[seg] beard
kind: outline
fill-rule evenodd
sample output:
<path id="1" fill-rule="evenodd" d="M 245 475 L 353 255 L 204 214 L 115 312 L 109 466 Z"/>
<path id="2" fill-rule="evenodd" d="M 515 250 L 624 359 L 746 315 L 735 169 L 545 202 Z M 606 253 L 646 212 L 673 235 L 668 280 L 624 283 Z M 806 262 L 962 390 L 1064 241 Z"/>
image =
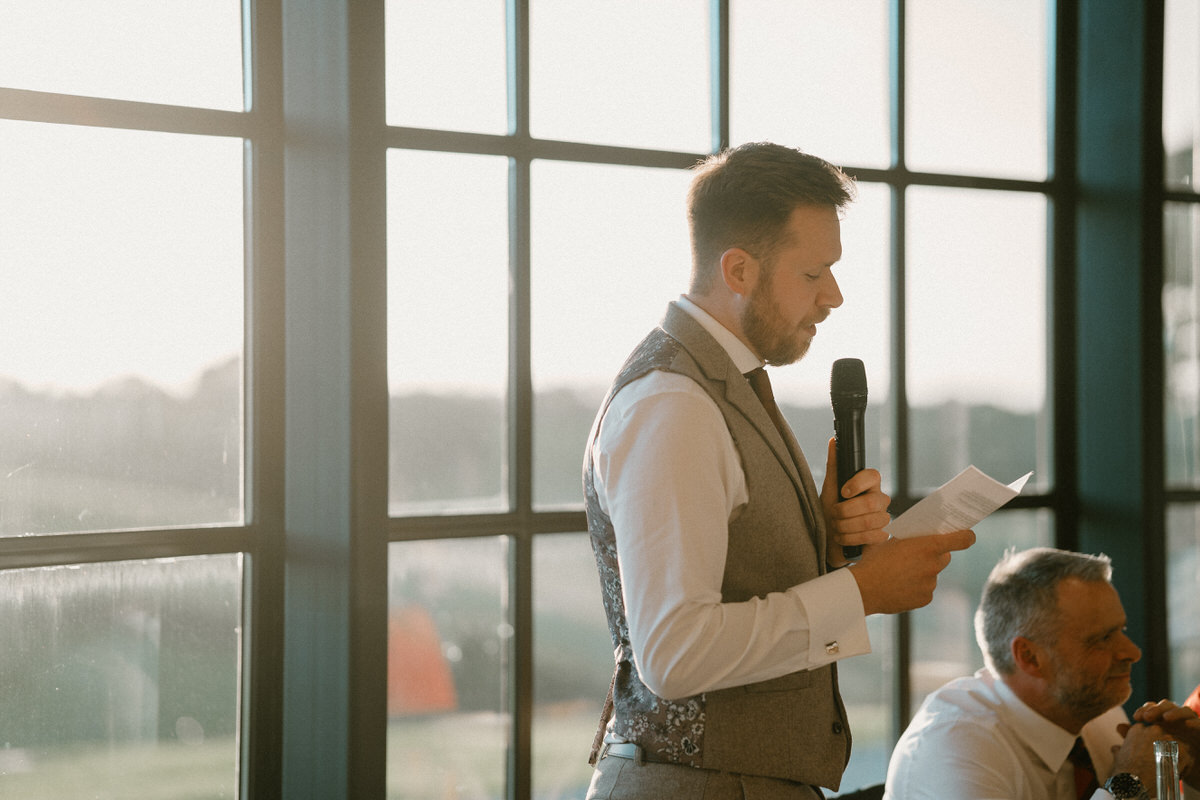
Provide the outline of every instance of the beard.
<path id="1" fill-rule="evenodd" d="M 1109 689 L 1105 687 L 1097 688 L 1095 682 L 1069 672 L 1060 671 L 1050 689 L 1051 696 L 1062 708 L 1069 709 L 1077 719 L 1087 721 L 1095 718 L 1127 700 L 1132 692 L 1128 685 L 1122 690 Z M 1059 663 L 1060 669 L 1065 666 Z"/>
<path id="2" fill-rule="evenodd" d="M 822 321 L 826 316 L 811 320 L 806 319 L 790 325 L 785 321 L 773 294 L 770 273 L 768 270 L 749 296 L 749 301 L 740 318 L 740 324 L 743 332 L 755 352 L 769 365 L 780 366 L 791 364 L 801 359 L 809 350 L 812 341 L 805 330 L 809 325 Z"/>

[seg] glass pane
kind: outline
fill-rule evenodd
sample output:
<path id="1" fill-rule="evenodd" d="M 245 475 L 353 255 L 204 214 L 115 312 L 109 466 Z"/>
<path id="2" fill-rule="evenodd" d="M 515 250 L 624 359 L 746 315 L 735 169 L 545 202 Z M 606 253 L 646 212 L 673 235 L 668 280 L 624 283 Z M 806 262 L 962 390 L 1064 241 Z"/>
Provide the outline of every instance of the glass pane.
<path id="1" fill-rule="evenodd" d="M 775 395 L 805 453 L 819 487 L 825 473 L 827 441 L 833 434 L 833 417 L 830 394 L 832 363 L 839 358 L 850 357 L 862 359 L 868 379 L 867 440 L 867 465 L 881 469 L 886 489 L 892 478 L 890 469 L 892 446 L 890 380 L 890 234 L 890 191 L 880 184 L 858 184 L 858 198 L 847 208 L 842 221 L 843 257 L 833 269 L 845 301 L 822 323 L 807 355 L 796 365 L 770 371 Z"/>
<path id="2" fill-rule="evenodd" d="M 71 798 L 154 798 L 158 800 L 235 797 L 237 787 L 241 617 L 241 556 L 224 555 L 187 558 L 0 571 L 0 721 L 0 781 L 4 796 L 32 800 Z"/>
<path id="3" fill-rule="evenodd" d="M 1171 677 L 1171 696 L 1177 703 L 1185 700 L 1200 683 L 1200 596 L 1195 589 L 1200 583 L 1200 505 L 1169 505 L 1167 517 L 1167 616 Z"/>
<path id="4" fill-rule="evenodd" d="M 1048 72 L 1047 0 L 1012 0 L 1002 3 L 954 0 L 909 0 L 906 5 L 907 37 L 907 84 L 906 88 L 907 166 L 915 170 L 1037 179 L 1047 176 L 1049 140 L 1047 122 Z"/>
<path id="5" fill-rule="evenodd" d="M 1043 195 L 920 187 L 909 191 L 907 283 L 906 287 L 908 391 L 911 410 L 911 472 L 914 489 L 936 488 L 972 463 L 1005 484 L 1034 469 L 1029 488 L 1044 490 L 1051 486 L 1049 408 L 1047 393 L 1047 338 L 1046 201 Z"/>
<path id="6" fill-rule="evenodd" d="M 604 611 L 596 565 L 587 534 L 540 535 L 534 538 L 534 647 L 533 796 L 539 798 L 583 798 L 593 771 L 586 761 L 613 673 L 613 649 Z"/>
<path id="7" fill-rule="evenodd" d="M 734 2 L 730 8 L 730 130 L 733 143 L 766 140 L 792 145 L 836 163 L 868 167 L 886 167 L 890 160 L 889 111 L 889 21 L 887 0 L 861 0 L 854 5 L 854 24 L 848 24 L 845 0 L 762 0 L 752 3 Z"/>
<path id="8" fill-rule="evenodd" d="M 937 590 L 930 605 L 912 612 L 912 660 L 910 677 L 912 706 L 907 715 L 914 713 L 930 693 L 952 679 L 972 673 L 983 666 L 983 658 L 975 640 L 973 620 L 987 576 L 1008 548 L 1022 550 L 1039 546 L 1053 546 L 1053 514 L 1047 510 L 998 511 L 975 526 L 978 541 L 966 554 L 954 554 L 950 565 L 939 575 Z"/>
<path id="9" fill-rule="evenodd" d="M 402 542 L 389 544 L 389 612 L 387 797 L 396 800 L 453 797 L 462 800 L 487 800 L 505 796 L 505 767 L 510 738 L 511 719 L 506 702 L 512 628 L 507 615 L 507 539 L 495 538 Z"/>
<path id="10" fill-rule="evenodd" d="M 501 134 L 507 131 L 506 13 L 504 0 L 440 0 L 436 2 L 405 2 L 390 0 L 386 4 L 386 123 L 393 125 Z"/>
<path id="11" fill-rule="evenodd" d="M 690 250 L 684 206 L 689 171 L 538 161 L 532 167 L 532 365 L 534 393 L 534 502 L 539 506 L 582 505 L 581 465 L 588 432 L 605 392 L 629 353 L 661 319 L 668 303 L 686 290 L 690 273 Z"/>
<path id="12" fill-rule="evenodd" d="M 1200 7 L 1192 0 L 1166 0 L 1165 6 L 1163 84 L 1163 136 L 1165 160 L 1165 180 L 1169 187 L 1191 189 L 1196 173 L 1197 144 L 1200 137 Z"/>
<path id="13" fill-rule="evenodd" d="M 0 535 L 236 523 L 243 519 L 241 483 L 242 451 L 241 385 L 244 317 L 243 284 L 243 141 L 235 139 L 0 121 L 0 286 L 4 286 L 0 333 L 0 411 L 0 473 L 6 476 Z"/>
<path id="14" fill-rule="evenodd" d="M 530 0 L 530 124 L 533 135 L 540 138 L 700 152 L 707 152 L 711 144 L 709 68 L 709 3 L 705 0 L 609 0 L 601 4 L 590 0 Z"/>
<path id="15" fill-rule="evenodd" d="M 188 0 L 106 0 L 102 3 L 81 3 L 76 0 L 8 0 L 0 5 L 0 86 L 12 88 L 238 111 L 243 110 L 242 43 L 242 3 L 238 0 L 213 0 L 199 3 Z"/>
<path id="16" fill-rule="evenodd" d="M 401 514 L 505 510 L 508 500 L 504 476 L 508 350 L 508 163 L 499 157 L 403 151 L 388 152 L 388 344 L 390 407 L 390 514 Z"/>
<path id="17" fill-rule="evenodd" d="M 895 743 L 892 731 L 892 708 L 895 702 L 895 617 L 888 615 L 874 615 L 866 618 L 872 653 L 843 660 L 838 663 L 838 681 L 853 737 L 851 758 L 843 775 L 841 790 L 847 792 L 884 782 L 891 753 Z"/>
<path id="18" fill-rule="evenodd" d="M 1200 209 L 1191 204 L 1167 203 L 1164 208 L 1164 282 L 1163 295 L 1165 386 L 1164 396 L 1166 477 L 1169 485 L 1187 487 L 1200 486 L 1200 250 L 1197 246 L 1197 236 L 1200 231 Z"/>

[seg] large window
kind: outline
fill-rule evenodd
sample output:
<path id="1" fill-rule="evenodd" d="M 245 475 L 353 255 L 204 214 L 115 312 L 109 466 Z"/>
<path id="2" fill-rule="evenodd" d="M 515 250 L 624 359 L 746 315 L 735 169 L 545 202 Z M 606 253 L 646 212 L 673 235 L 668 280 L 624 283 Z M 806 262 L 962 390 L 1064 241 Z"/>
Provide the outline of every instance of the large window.
<path id="1" fill-rule="evenodd" d="M 445 552 L 434 561 L 459 567 L 420 582 L 438 590 L 404 600 L 438 623 L 441 657 L 435 671 L 449 671 L 463 695 L 433 717 L 392 710 L 390 742 L 420 724 L 472 735 L 478 755 L 465 762 L 453 736 L 420 739 L 454 769 L 445 779 L 472 796 L 497 796 L 506 761 L 535 797 L 581 796 L 590 774 L 585 760 L 612 666 L 583 516 L 579 474 L 586 436 L 603 394 L 625 357 L 686 285 L 690 260 L 683 201 L 691 165 L 716 147 L 769 138 L 834 159 L 858 178 L 860 197 L 846 214 L 839 276 L 845 297 L 802 363 L 777 373 L 776 391 L 820 480 L 831 422 L 827 379 L 834 359 L 855 355 L 868 364 L 872 463 L 881 467 L 897 512 L 972 463 L 1006 482 L 1034 469 L 1027 499 L 980 526 L 981 547 L 946 574 L 936 603 L 902 626 L 890 618 L 872 619 L 876 654 L 844 664 L 842 683 L 857 731 L 847 787 L 881 781 L 898 720 L 931 688 L 980 664 L 969 623 L 983 578 L 1005 547 L 1049 543 L 1054 539 L 1049 304 L 1049 11 L 1044 0 L 992 6 L 941 2 L 877 3 L 847 27 L 840 2 L 733 3 L 715 16 L 708 2 L 569 4 L 531 0 L 507 16 L 498 2 L 458 26 L 453 12 L 418 3 L 388 4 L 389 382 L 391 386 L 392 598 L 421 546 Z M 502 688 L 535 685 L 534 704 L 505 705 Z M 392 745 L 388 776 L 413 776 L 412 762 Z M 436 41 L 453 42 L 414 71 L 401 69 Z M 472 628 L 483 638 L 467 653 Z"/>
<path id="2" fill-rule="evenodd" d="M 0 4 L 0 333 L 6 344 L 0 357 L 0 585 L 4 643 L 0 676 L 0 795 L 29 798 L 137 796 L 149 785 L 159 798 L 235 797 L 241 776 L 244 604 L 247 420 L 244 403 L 246 258 L 242 7 L 237 0 L 202 4 L 18 2 Z"/>
<path id="3" fill-rule="evenodd" d="M 1167 198 L 1163 210 L 1164 280 L 1162 296 L 1164 363 L 1164 457 L 1168 504 L 1165 549 L 1171 697 L 1183 699 L 1200 683 L 1200 610 L 1195 589 L 1200 582 L 1200 422 L 1200 200 L 1195 184 L 1200 138 L 1200 17 L 1194 4 L 1172 0 L 1166 3 L 1162 132 L 1165 161 L 1164 175 Z"/>
<path id="4" fill-rule="evenodd" d="M 1006 482 L 1034 470 L 1024 494 L 978 527 L 979 543 L 944 572 L 935 603 L 910 615 L 869 619 L 874 653 L 844 663 L 840 678 L 856 737 L 845 789 L 881 782 L 894 739 L 927 692 L 981 664 L 969 625 L 984 577 L 1004 548 L 1078 542 L 1099 501 L 1081 490 L 1082 445 L 1131 435 L 1087 428 L 1077 374 L 1108 368 L 1076 339 L 1083 276 L 1103 285 L 1133 264 L 1076 265 L 1078 195 L 1075 78 L 1088 75 L 1080 0 L 862 0 L 849 15 L 844 0 L 442 0 L 222 0 L 218 2 L 11 0 L 0 4 L 0 642 L 0 796 L 534 799 L 581 797 L 591 771 L 586 762 L 613 658 L 582 508 L 580 475 L 585 439 L 605 389 L 627 353 L 685 288 L 690 263 L 683 200 L 691 165 L 723 147 L 764 138 L 800 147 L 841 165 L 858 180 L 858 198 L 846 212 L 838 277 L 845 296 L 802 363 L 777 372 L 776 393 L 820 481 L 833 420 L 828 391 L 831 362 L 852 355 L 867 364 L 869 463 L 880 468 L 897 514 L 971 463 Z M 1162 384 L 1134 389 L 1160 409 L 1131 427 L 1155 432 L 1143 451 L 1157 464 L 1141 547 L 1167 598 L 1163 637 L 1143 642 L 1177 698 L 1200 681 L 1200 538 L 1200 307 L 1195 178 L 1200 20 L 1189 1 L 1146 3 L 1165 15 L 1165 49 L 1143 36 L 1147 71 L 1163 65 L 1162 170 L 1146 193 L 1162 212 L 1162 281 L 1145 290 L 1162 309 Z M 1118 96 L 1113 115 L 1138 118 L 1155 106 Z M 1158 324 L 1144 337 L 1139 355 L 1159 352 Z"/>

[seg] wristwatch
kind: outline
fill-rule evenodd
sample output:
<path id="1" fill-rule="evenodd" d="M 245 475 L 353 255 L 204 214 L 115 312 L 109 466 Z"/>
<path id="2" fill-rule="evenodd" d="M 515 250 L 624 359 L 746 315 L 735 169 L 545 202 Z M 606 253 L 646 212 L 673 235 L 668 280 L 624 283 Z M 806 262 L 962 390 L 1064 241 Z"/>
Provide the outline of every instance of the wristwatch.
<path id="1" fill-rule="evenodd" d="M 1123 772 L 1114 774 L 1104 783 L 1104 787 L 1116 800 L 1149 800 L 1148 793 L 1139 777 L 1130 773 Z"/>

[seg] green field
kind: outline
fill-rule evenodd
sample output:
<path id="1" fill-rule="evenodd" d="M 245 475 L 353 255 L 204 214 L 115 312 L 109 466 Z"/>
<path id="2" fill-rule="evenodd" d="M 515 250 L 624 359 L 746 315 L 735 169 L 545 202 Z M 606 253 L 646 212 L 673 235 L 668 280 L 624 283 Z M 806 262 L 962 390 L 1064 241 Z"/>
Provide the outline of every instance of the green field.
<path id="1" fill-rule="evenodd" d="M 236 797 L 236 750 L 232 739 L 207 739 L 201 743 L 119 746 L 53 750 L 49 754 L 0 749 L 0 797 L 27 800 L 231 800 Z"/>

